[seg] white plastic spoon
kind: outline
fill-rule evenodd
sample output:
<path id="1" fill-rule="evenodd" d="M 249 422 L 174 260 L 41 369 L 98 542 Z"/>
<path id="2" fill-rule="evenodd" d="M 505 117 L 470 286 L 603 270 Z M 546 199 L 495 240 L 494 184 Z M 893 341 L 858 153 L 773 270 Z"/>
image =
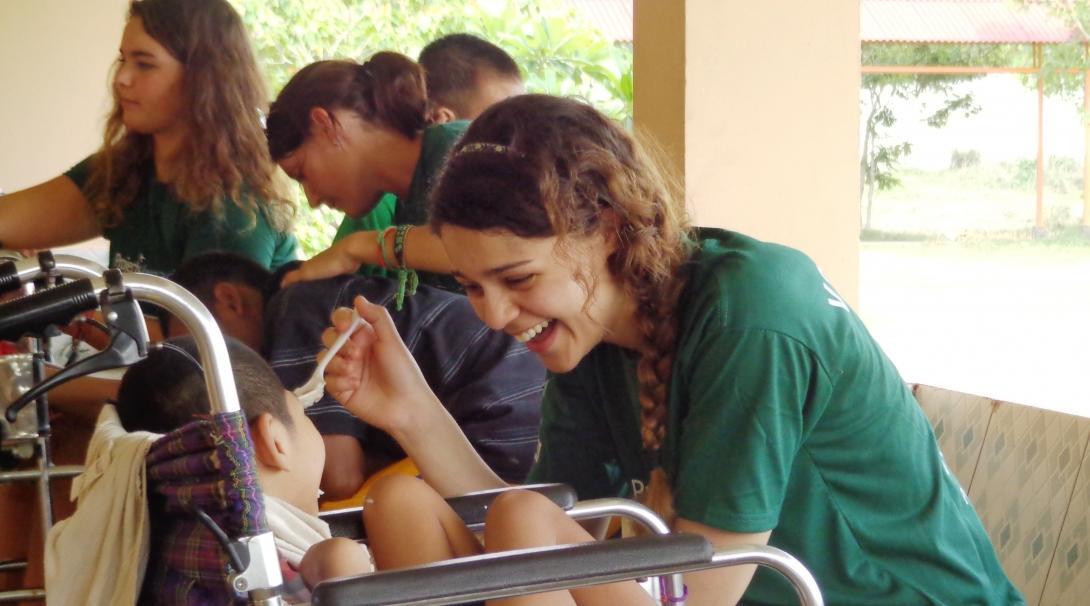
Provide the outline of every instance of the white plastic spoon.
<path id="1" fill-rule="evenodd" d="M 347 330 L 340 335 L 319 361 L 313 373 L 307 382 L 293 391 L 305 409 L 320 400 L 325 390 L 324 373 L 328 364 L 343 346 L 354 332 L 364 323 L 363 319 L 357 314 L 353 314 L 353 321 Z"/>

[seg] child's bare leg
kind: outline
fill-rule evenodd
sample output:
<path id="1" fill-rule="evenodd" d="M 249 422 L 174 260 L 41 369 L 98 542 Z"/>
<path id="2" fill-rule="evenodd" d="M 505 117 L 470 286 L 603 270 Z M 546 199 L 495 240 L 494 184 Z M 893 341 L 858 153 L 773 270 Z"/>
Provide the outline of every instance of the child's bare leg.
<path id="1" fill-rule="evenodd" d="M 409 476 L 393 475 L 378 481 L 365 499 L 364 521 L 370 546 L 378 569 L 385 570 L 407 567 L 481 553 L 482 549 L 477 540 L 447 503 L 424 481 Z"/>
<path id="2" fill-rule="evenodd" d="M 373 567 L 365 547 L 347 538 L 337 537 L 319 542 L 308 549 L 299 566 L 299 571 L 306 585 L 311 588 L 321 581 L 340 577 L 353 576 L 373 572 Z"/>
<path id="3" fill-rule="evenodd" d="M 490 507 L 485 526 L 485 548 L 490 553 L 518 549 L 590 542 L 594 540 L 591 535 L 546 497 L 530 491 L 514 491 L 500 495 Z M 491 606 L 551 606 L 556 605 L 601 606 L 653 604 L 651 597 L 634 581 L 616 583 L 487 602 Z"/>

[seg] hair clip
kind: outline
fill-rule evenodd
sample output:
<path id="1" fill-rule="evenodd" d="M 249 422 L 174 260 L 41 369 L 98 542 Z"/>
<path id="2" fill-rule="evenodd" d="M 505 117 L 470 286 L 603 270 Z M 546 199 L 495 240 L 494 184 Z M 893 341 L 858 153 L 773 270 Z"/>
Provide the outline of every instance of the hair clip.
<path id="1" fill-rule="evenodd" d="M 485 142 L 474 142 L 464 145 L 455 155 L 479 152 L 499 154 L 507 154 L 511 149 L 507 146 L 502 144 Z"/>

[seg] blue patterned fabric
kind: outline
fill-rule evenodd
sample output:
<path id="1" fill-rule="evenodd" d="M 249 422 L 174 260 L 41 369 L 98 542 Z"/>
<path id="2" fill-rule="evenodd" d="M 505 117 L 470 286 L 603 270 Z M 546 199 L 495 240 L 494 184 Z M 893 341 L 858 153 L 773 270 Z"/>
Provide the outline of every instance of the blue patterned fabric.
<path id="1" fill-rule="evenodd" d="M 274 294 L 265 307 L 264 356 L 285 386 L 291 390 L 306 382 L 316 365 L 316 356 L 322 350 L 321 334 L 329 325 L 331 312 L 338 307 L 350 307 L 357 294 L 388 307 L 399 334 L 414 357 L 430 387 L 452 415 L 483 459 L 505 480 L 519 483 L 526 477 L 535 452 L 545 371 L 538 358 L 507 334 L 491 330 L 478 319 L 466 297 L 422 285 L 412 297 L 406 297 L 402 311 L 394 311 L 392 303 L 397 287 L 396 280 L 374 277 L 342 276 L 293 285 Z M 359 421 L 327 393 L 306 411 L 323 435 L 352 435 L 361 441 L 365 450 L 395 460 L 406 456 L 391 437 Z"/>

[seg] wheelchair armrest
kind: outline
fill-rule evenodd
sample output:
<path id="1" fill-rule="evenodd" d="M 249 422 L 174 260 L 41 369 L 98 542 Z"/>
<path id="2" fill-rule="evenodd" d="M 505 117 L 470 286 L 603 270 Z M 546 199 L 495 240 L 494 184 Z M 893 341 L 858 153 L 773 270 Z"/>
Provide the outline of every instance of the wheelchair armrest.
<path id="1" fill-rule="evenodd" d="M 335 580 L 319 583 L 312 592 L 312 603 L 316 606 L 324 604 L 352 604 L 367 606 L 412 604 L 426 599 L 428 604 L 452 604 L 647 576 L 661 569 L 700 567 L 712 562 L 713 550 L 706 538 L 696 535 L 678 534 L 614 540 L 474 556 L 417 567 Z"/>
<path id="2" fill-rule="evenodd" d="M 576 504 L 577 498 L 574 490 L 569 484 L 535 484 L 509 487 L 476 492 L 447 499 L 447 502 L 469 527 L 483 524 L 489 507 L 494 499 L 501 494 L 513 490 L 527 490 L 539 493 L 548 498 L 563 510 L 569 510 Z"/>
<path id="3" fill-rule="evenodd" d="M 564 484 L 535 484 L 506 488 L 502 488 L 476 492 L 447 499 L 448 503 L 470 528 L 483 524 L 489 506 L 498 495 L 506 491 L 517 489 L 535 491 L 547 497 L 564 510 L 570 510 L 576 503 L 576 495 L 573 488 Z M 362 506 L 322 512 L 318 516 L 329 524 L 332 536 L 359 539 L 365 538 L 361 514 Z"/>

